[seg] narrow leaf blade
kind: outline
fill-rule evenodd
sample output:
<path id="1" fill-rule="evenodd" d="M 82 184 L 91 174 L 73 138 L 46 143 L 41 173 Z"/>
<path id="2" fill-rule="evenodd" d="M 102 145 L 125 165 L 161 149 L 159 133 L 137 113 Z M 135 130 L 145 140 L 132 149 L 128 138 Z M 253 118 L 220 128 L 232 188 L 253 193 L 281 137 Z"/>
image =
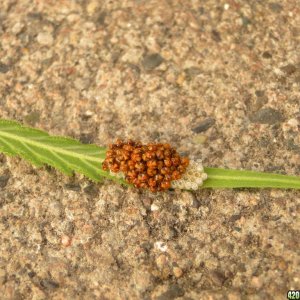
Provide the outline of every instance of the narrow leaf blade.
<path id="1" fill-rule="evenodd" d="M 34 165 L 39 167 L 45 164 L 52 166 L 66 174 L 71 175 L 73 171 L 83 174 L 94 181 L 98 181 L 105 177 L 118 182 L 124 185 L 129 185 L 125 180 L 118 178 L 103 170 L 101 164 L 105 158 L 106 152 L 106 148 L 91 144 L 83 144 L 76 140 L 67 137 L 55 136 L 51 136 L 46 132 L 36 129 L 25 127 L 14 121 L 0 119 L 0 151 L 11 156 L 19 156 L 29 161 Z M 239 188 L 243 187 L 250 188 L 289 188 L 300 189 L 300 177 L 241 170 L 233 170 L 214 168 L 204 168 L 208 176 L 208 180 L 204 181 L 203 188 Z"/>
<path id="2" fill-rule="evenodd" d="M 204 168 L 204 172 L 208 174 L 208 179 L 204 181 L 203 188 L 240 188 L 244 187 L 251 188 L 269 188 L 300 189 L 300 176 L 292 176 L 276 174 L 258 172 L 252 171 L 240 170 L 236 170 L 216 168 Z"/>

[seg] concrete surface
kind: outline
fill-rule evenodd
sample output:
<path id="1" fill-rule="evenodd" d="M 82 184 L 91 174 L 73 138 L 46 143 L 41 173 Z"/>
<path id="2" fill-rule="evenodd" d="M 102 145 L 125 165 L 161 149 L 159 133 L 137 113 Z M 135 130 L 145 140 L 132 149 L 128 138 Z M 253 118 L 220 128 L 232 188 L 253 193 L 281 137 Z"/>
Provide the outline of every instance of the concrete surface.
<path id="1" fill-rule="evenodd" d="M 183 153 L 202 158 L 206 166 L 255 170 L 300 175 L 300 59 L 300 11 L 296 1 L 181 0 L 137 1 L 2 0 L 0 6 L 0 117 L 18 120 L 54 134 L 72 136 L 82 141 L 106 145 L 118 137 L 169 142 Z M 103 184 L 95 184 L 79 175 L 69 178 L 48 167 L 38 170 L 22 160 L 0 156 L 0 299 L 153 299 L 157 300 L 180 299 L 285 299 L 288 289 L 299 289 L 299 224 L 300 192 L 285 190 L 205 190 L 194 193 L 175 191 L 156 195 L 122 187 L 108 181 Z"/>

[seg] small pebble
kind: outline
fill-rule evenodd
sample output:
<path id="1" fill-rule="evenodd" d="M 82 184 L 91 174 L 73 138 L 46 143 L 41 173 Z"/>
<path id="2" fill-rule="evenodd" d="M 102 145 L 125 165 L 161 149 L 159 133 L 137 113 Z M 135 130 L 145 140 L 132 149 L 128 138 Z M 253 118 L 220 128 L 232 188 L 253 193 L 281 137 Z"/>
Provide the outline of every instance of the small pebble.
<path id="1" fill-rule="evenodd" d="M 173 270 L 173 272 L 176 278 L 178 278 L 182 276 L 183 274 L 183 273 L 182 269 L 178 267 L 174 267 Z"/>
<path id="2" fill-rule="evenodd" d="M 223 273 L 217 270 L 214 270 L 210 272 L 210 277 L 213 283 L 217 286 L 222 286 L 225 281 L 226 278 L 225 277 Z"/>
<path id="3" fill-rule="evenodd" d="M 163 59 L 160 54 L 156 53 L 155 53 L 153 54 L 152 54 L 145 56 L 142 62 L 142 64 L 146 71 L 147 70 L 152 70 L 159 66 L 163 61 Z"/>
<path id="4" fill-rule="evenodd" d="M 154 245 L 155 247 L 155 248 L 163 252 L 166 252 L 168 249 L 167 245 L 163 242 L 159 241 L 157 243 L 156 241 Z"/>
<path id="5" fill-rule="evenodd" d="M 221 42 L 222 40 L 220 33 L 216 30 L 212 30 L 211 35 L 213 40 L 217 42 Z"/>
<path id="6" fill-rule="evenodd" d="M 274 109 L 269 107 L 270 108 L 265 108 L 261 109 L 250 116 L 250 120 L 252 123 L 269 124 L 275 124 L 275 123 L 283 121 L 284 118 L 283 117 L 280 111 Z"/>
<path id="7" fill-rule="evenodd" d="M 261 288 L 263 283 L 262 282 L 260 278 L 256 276 L 253 276 L 251 280 L 251 286 L 258 289 Z"/>
<path id="8" fill-rule="evenodd" d="M 274 12 L 278 13 L 282 11 L 283 8 L 281 4 L 275 2 L 271 2 L 269 5 L 270 9 Z"/>
<path id="9" fill-rule="evenodd" d="M 72 239 L 68 236 L 67 235 L 63 235 L 61 239 L 61 242 L 64 247 L 69 247 L 71 244 Z"/>
<path id="10" fill-rule="evenodd" d="M 8 175 L 4 175 L 0 176 L 0 188 L 4 188 L 7 184 L 9 180 L 10 176 Z"/>
<path id="11" fill-rule="evenodd" d="M 178 297 L 182 297 L 185 293 L 184 289 L 180 287 L 180 286 L 176 284 L 172 284 L 168 290 L 157 297 L 156 300 L 160 300 L 177 299 Z M 186 299 L 191 299 L 187 297 Z"/>
<path id="12" fill-rule="evenodd" d="M 266 51 L 264 53 L 263 51 L 262 57 L 266 59 L 268 59 L 272 58 L 272 54 L 270 52 Z"/>
<path id="13" fill-rule="evenodd" d="M 40 118 L 40 113 L 38 111 L 34 111 L 30 113 L 24 117 L 25 122 L 33 126 L 38 122 L 39 122 Z"/>
<path id="14" fill-rule="evenodd" d="M 6 274 L 5 270 L 1 269 L 0 270 L 0 284 L 3 284 L 5 281 Z"/>
<path id="15" fill-rule="evenodd" d="M 281 69 L 285 74 L 289 76 L 290 75 L 291 75 L 296 72 L 297 69 L 293 64 L 289 64 L 281 68 Z"/>
<path id="16" fill-rule="evenodd" d="M 20 33 L 24 27 L 24 24 L 20 23 L 21 22 L 17 22 L 12 28 L 12 33 L 16 34 L 16 35 Z"/>
<path id="17" fill-rule="evenodd" d="M 63 208 L 62 204 L 58 201 L 54 200 L 50 202 L 49 207 L 49 213 L 56 217 L 60 217 L 61 213 L 62 215 Z"/>
<path id="18" fill-rule="evenodd" d="M 288 266 L 287 262 L 282 259 L 280 259 L 278 263 L 278 268 L 283 271 L 287 271 L 285 270 L 289 267 Z"/>
<path id="19" fill-rule="evenodd" d="M 167 259 L 166 255 L 163 254 L 161 255 L 156 259 L 156 263 L 159 269 L 162 269 L 167 263 Z"/>
<path id="20" fill-rule="evenodd" d="M 205 131 L 207 130 L 215 124 L 215 119 L 211 118 L 208 118 L 204 120 L 199 123 L 196 127 L 192 128 L 192 131 L 196 133 L 200 133 Z"/>
<path id="21" fill-rule="evenodd" d="M 159 210 L 159 206 L 155 205 L 157 204 L 152 204 L 150 209 L 152 210 L 150 211 L 155 211 Z"/>
<path id="22" fill-rule="evenodd" d="M 40 32 L 37 37 L 37 40 L 39 44 L 44 45 L 45 45 L 49 46 L 53 44 L 54 40 L 53 35 L 52 37 L 51 33 L 47 32 Z"/>
<path id="23" fill-rule="evenodd" d="M 56 282 L 52 280 L 48 279 L 42 279 L 40 282 L 40 284 L 43 288 L 51 290 L 55 289 L 59 287 L 59 284 Z"/>
<path id="24" fill-rule="evenodd" d="M 4 74 L 8 72 L 10 69 L 10 67 L 9 66 L 5 64 L 0 62 L 0 73 L 4 73 Z"/>
<path id="25" fill-rule="evenodd" d="M 143 204 L 145 207 L 145 208 L 149 209 L 150 208 L 151 210 L 151 199 L 149 198 L 143 198 L 142 200 Z"/>
<path id="26" fill-rule="evenodd" d="M 99 5 L 98 1 L 93 1 L 89 3 L 86 8 L 88 14 L 90 15 L 94 14 L 97 10 L 98 8 L 99 10 Z"/>
<path id="27" fill-rule="evenodd" d="M 186 78 L 185 73 L 181 73 L 177 78 L 176 83 L 180 86 L 183 84 Z"/>

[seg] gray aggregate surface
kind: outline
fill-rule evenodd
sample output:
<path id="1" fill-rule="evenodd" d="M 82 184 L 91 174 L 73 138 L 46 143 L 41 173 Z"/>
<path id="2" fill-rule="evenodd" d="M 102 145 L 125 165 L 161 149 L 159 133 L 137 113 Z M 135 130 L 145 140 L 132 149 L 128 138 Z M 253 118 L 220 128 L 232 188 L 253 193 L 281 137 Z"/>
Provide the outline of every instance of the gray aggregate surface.
<path id="1" fill-rule="evenodd" d="M 137 1 L 2 0 L 0 4 L 0 117 L 19 121 L 56 135 L 65 135 L 104 146 L 118 138 L 169 142 L 182 153 L 202 159 L 205 166 L 263 171 L 295 175 L 300 175 L 300 26 L 300 11 L 296 1 L 181 0 Z M 251 189 L 225 190 L 204 190 L 195 192 L 173 191 L 156 195 L 121 186 L 109 181 L 98 185 L 79 175 L 69 178 L 48 167 L 37 169 L 25 161 L 0 155 L 0 299 L 214 299 L 285 299 L 287 290 L 300 288 L 299 265 L 299 192 L 289 190 Z"/>

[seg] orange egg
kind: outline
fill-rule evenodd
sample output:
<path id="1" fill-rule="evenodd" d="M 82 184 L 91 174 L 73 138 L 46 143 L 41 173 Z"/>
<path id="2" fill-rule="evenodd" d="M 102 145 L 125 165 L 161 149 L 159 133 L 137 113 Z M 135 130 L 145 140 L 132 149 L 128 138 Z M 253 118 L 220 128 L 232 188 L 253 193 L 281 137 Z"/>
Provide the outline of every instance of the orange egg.
<path id="1" fill-rule="evenodd" d="M 124 173 L 126 181 L 138 188 L 148 189 L 153 192 L 169 189 L 171 185 L 171 181 L 180 179 L 189 164 L 189 159 L 186 157 L 180 157 L 176 150 L 166 143 L 150 143 L 146 145 L 143 145 L 139 142 L 131 140 L 125 142 L 119 139 L 113 144 L 109 145 L 109 149 L 106 154 L 106 157 L 102 164 L 102 169 L 106 171 L 110 170 L 114 172 L 118 172 L 120 171 Z"/>

